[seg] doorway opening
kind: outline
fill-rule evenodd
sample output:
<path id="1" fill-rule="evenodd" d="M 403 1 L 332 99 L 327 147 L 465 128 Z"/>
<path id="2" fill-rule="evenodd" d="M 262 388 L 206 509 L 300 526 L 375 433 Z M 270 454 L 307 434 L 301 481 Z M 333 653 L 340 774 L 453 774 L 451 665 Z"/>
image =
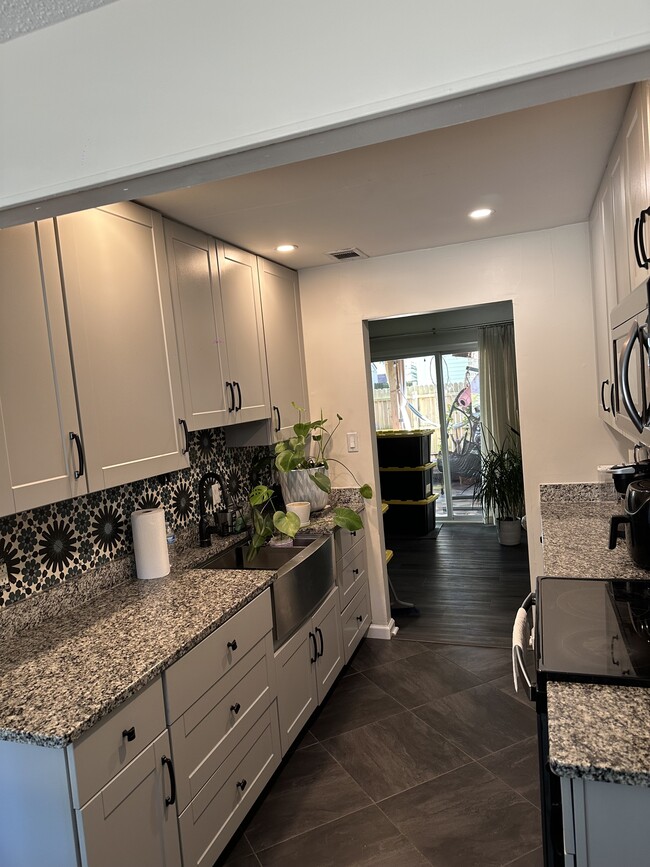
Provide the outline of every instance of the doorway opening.
<path id="1" fill-rule="evenodd" d="M 500 545 L 495 525 L 487 523 L 476 494 L 481 478 L 482 453 L 511 439 L 518 450 L 519 432 L 512 303 L 502 302 L 467 308 L 368 322 L 372 391 L 379 460 L 378 472 L 385 511 L 384 524 L 392 614 L 399 628 L 398 639 L 509 648 L 514 614 L 530 585 L 526 536 L 517 546 Z M 503 332 L 505 343 L 494 339 Z"/>
<path id="2" fill-rule="evenodd" d="M 481 442 L 479 356 L 478 346 L 454 349 L 425 356 L 372 362 L 373 397 L 376 431 L 398 430 L 430 430 L 427 448 L 428 452 L 424 473 L 423 494 L 430 489 L 432 495 L 437 495 L 435 506 L 437 520 L 482 521 L 482 512 L 474 496 L 476 485 L 480 477 L 480 454 Z M 380 474 L 388 472 L 388 468 L 380 467 Z"/>

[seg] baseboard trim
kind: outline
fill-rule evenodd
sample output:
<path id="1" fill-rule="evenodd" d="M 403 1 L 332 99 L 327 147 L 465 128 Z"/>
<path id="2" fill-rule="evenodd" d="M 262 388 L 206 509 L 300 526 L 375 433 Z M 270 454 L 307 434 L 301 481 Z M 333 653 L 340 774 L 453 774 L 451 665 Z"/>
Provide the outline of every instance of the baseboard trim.
<path id="1" fill-rule="evenodd" d="M 371 624 L 368 630 L 367 636 L 368 638 L 388 640 L 394 637 L 399 629 L 395 624 L 395 622 L 392 617 L 388 624 L 384 625 L 375 624 Z"/>

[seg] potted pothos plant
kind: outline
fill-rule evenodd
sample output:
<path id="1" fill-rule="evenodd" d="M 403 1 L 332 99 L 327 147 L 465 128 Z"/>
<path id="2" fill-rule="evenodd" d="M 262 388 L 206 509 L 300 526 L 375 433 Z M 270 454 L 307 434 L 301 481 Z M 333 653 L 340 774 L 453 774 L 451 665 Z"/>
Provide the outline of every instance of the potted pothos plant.
<path id="1" fill-rule="evenodd" d="M 337 413 L 337 422 L 331 431 L 325 427 L 327 420 L 321 417 L 313 421 L 302 421 L 302 414 L 306 411 L 294 404 L 300 418 L 293 428 L 294 436 L 287 440 L 276 444 L 273 461 L 286 501 L 308 500 L 304 485 L 312 487 L 326 496 L 320 508 L 324 506 L 331 491 L 331 484 L 328 472 L 330 463 L 337 463 L 344 467 L 358 486 L 358 492 L 365 499 L 370 499 L 373 494 L 371 486 L 366 484 L 360 485 L 352 472 L 343 462 L 326 456 L 334 434 L 342 422 L 342 417 Z M 300 520 L 295 513 L 276 509 L 273 503 L 274 490 L 266 485 L 257 485 L 248 493 L 253 525 L 253 534 L 248 556 L 252 560 L 261 547 L 276 534 L 294 539 L 300 527 Z M 339 506 L 332 511 L 335 525 L 354 532 L 364 526 L 360 515 L 349 507 Z M 303 470 L 303 481 L 302 496 L 291 493 L 282 483 L 287 475 Z M 308 454 L 310 442 L 316 446 L 314 456 Z"/>
<path id="2" fill-rule="evenodd" d="M 521 537 L 521 518 L 525 509 L 523 470 L 521 454 L 515 443 L 508 437 L 499 447 L 492 436 L 492 446 L 481 454 L 481 474 L 475 488 L 474 497 L 480 504 L 486 515 L 492 515 L 496 522 L 499 542 L 504 545 L 518 545 Z"/>

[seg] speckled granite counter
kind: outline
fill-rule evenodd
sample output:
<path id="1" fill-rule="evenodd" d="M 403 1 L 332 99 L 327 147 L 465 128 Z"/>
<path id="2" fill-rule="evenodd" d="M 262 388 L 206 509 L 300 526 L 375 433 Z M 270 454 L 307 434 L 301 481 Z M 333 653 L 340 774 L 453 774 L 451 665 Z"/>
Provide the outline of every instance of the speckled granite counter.
<path id="1" fill-rule="evenodd" d="M 548 684 L 549 763 L 557 775 L 650 787 L 650 690 L 635 687 L 555 682 Z M 615 551 L 608 550 L 609 518 L 622 508 L 612 483 L 584 485 L 545 485 L 540 488 L 544 547 L 544 571 L 546 575 L 583 578 L 650 579 L 650 573 L 635 566 L 630 559 L 623 541 L 619 542 Z"/>
<path id="2" fill-rule="evenodd" d="M 133 558 L 117 561 L 76 583 L 70 582 L 38 597 L 3 610 L 0 621 L 3 640 L 0 646 L 0 739 L 29 742 L 60 748 L 78 737 L 111 710 L 138 691 L 270 585 L 275 573 L 268 570 L 210 570 L 193 568 L 200 562 L 245 538 L 245 533 L 223 539 L 214 539 L 210 549 L 202 549 L 192 544 L 178 544 L 170 576 L 150 581 L 138 581 L 133 575 Z M 303 532 L 315 535 L 332 534 L 335 529 L 332 507 L 326 508 Z M 348 505 L 360 512 L 364 505 L 359 495 L 345 488 L 332 492 L 332 505 Z"/>

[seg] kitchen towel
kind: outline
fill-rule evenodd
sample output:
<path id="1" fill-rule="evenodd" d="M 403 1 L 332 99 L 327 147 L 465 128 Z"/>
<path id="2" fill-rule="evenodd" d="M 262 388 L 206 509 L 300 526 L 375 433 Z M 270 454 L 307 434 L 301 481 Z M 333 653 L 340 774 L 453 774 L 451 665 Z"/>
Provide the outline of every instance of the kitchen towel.
<path id="1" fill-rule="evenodd" d="M 524 656 L 530 641 L 530 628 L 527 613 L 525 609 L 520 607 L 517 612 L 513 626 L 512 641 L 512 653 L 513 677 L 515 692 L 518 692 L 519 685 L 518 680 L 518 668 L 516 647 L 520 647 Z"/>
<path id="2" fill-rule="evenodd" d="M 153 579 L 169 575 L 170 567 L 165 522 L 165 514 L 162 508 L 156 509 L 137 510 L 131 513 L 131 518 L 137 577 L 141 579 Z"/>

